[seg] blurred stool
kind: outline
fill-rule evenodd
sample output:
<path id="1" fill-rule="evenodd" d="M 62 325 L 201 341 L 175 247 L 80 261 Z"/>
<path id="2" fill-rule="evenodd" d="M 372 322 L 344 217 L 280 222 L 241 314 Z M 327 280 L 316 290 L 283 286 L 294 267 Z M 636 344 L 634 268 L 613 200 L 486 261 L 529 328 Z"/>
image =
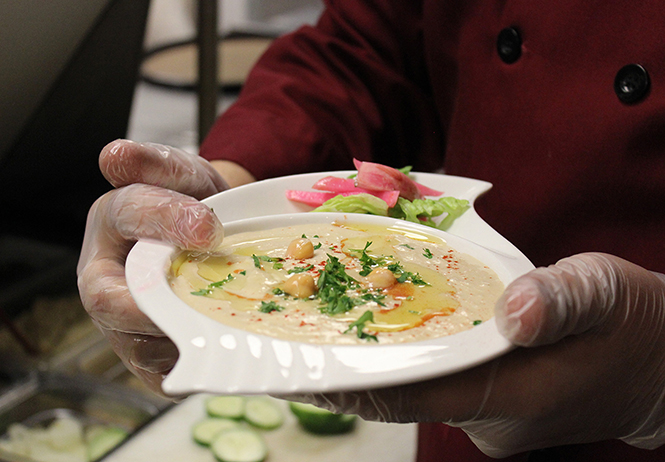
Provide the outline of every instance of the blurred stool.
<path id="1" fill-rule="evenodd" d="M 141 79 L 148 83 L 168 88 L 189 91 L 196 91 L 198 84 L 198 46 L 196 40 L 189 40 L 166 45 L 149 51 L 146 55 L 141 66 Z M 219 90 L 234 92 L 241 88 L 249 72 L 258 59 L 273 41 L 273 37 L 264 37 L 252 35 L 236 34 L 218 40 L 218 65 L 217 75 Z"/>

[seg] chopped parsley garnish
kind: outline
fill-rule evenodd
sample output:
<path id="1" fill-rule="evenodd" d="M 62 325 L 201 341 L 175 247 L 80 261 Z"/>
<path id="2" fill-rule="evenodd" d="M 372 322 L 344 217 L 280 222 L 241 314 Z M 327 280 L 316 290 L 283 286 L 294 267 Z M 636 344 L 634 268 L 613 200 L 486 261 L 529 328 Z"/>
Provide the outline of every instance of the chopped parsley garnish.
<path id="1" fill-rule="evenodd" d="M 365 301 L 370 302 L 374 302 L 381 306 L 385 306 L 385 305 L 382 301 L 386 296 L 381 294 L 369 293 L 364 293 L 360 298 Z"/>
<path id="2" fill-rule="evenodd" d="M 234 276 L 232 274 L 228 274 L 226 278 L 223 280 L 211 283 L 209 286 L 210 287 L 215 288 L 220 287 L 226 283 L 229 282 L 234 279 Z"/>
<path id="3" fill-rule="evenodd" d="M 190 292 L 193 295 L 200 296 L 204 296 L 209 294 L 213 291 L 212 290 L 207 288 L 204 288 L 199 290 Z"/>
<path id="4" fill-rule="evenodd" d="M 234 279 L 234 277 L 232 274 L 228 274 L 226 278 L 220 281 L 215 282 L 211 283 L 205 288 L 195 291 L 191 292 L 192 295 L 203 296 L 211 294 L 215 288 L 219 288 L 226 283 Z"/>
<path id="5" fill-rule="evenodd" d="M 350 324 L 348 329 L 344 332 L 345 334 L 351 332 L 355 328 L 359 339 L 378 341 L 377 337 L 364 331 L 366 322 L 373 322 L 373 314 L 371 310 L 367 310 L 355 321 Z"/>
<path id="6" fill-rule="evenodd" d="M 408 244 L 402 244 L 399 246 L 405 247 L 411 250 L 414 250 L 414 248 Z"/>
<path id="7" fill-rule="evenodd" d="M 332 315 L 341 314 L 349 311 L 356 306 L 365 304 L 369 302 L 374 302 L 382 306 L 386 305 L 381 301 L 386 297 L 384 295 L 367 292 L 357 297 L 352 297 L 347 294 L 348 290 L 356 290 L 360 287 L 358 281 L 346 273 L 344 265 L 340 263 L 339 258 L 329 255 L 325 268 L 321 272 L 317 283 L 318 291 L 317 296 L 321 303 L 320 311 L 325 314 Z"/>
<path id="8" fill-rule="evenodd" d="M 417 272 L 416 274 L 404 270 L 402 266 L 398 263 L 394 263 L 386 264 L 386 258 L 392 258 L 390 257 L 381 257 L 373 258 L 366 252 L 372 243 L 373 242 L 368 241 L 363 249 L 354 249 L 350 252 L 360 253 L 358 258 L 362 266 L 362 270 L 358 273 L 362 276 L 366 276 L 371 273 L 374 268 L 380 266 L 384 266 L 392 272 L 393 272 L 399 283 L 403 283 L 409 281 L 416 285 L 422 286 L 429 285 Z M 431 258 L 433 256 L 429 250 L 430 249 L 425 249 L 424 257 Z"/>
<path id="9" fill-rule="evenodd" d="M 321 249 L 322 243 L 320 242 L 318 243 L 315 245 L 314 245 L 313 249 L 316 250 L 318 250 L 320 247 Z"/>
<path id="10" fill-rule="evenodd" d="M 483 321 L 481 320 L 474 320 L 473 323 L 474 327 L 475 326 L 482 324 Z"/>
<path id="11" fill-rule="evenodd" d="M 261 261 L 267 262 L 274 263 L 273 267 L 277 267 L 278 263 L 283 261 L 284 259 L 283 258 L 275 257 L 271 257 L 264 255 L 262 255 L 258 256 L 253 254 L 252 257 L 254 264 L 255 267 L 261 269 L 262 267 Z M 281 268 L 277 268 L 275 269 L 279 269 Z"/>
<path id="12" fill-rule="evenodd" d="M 418 273 L 414 273 L 406 271 L 403 268 L 399 263 L 394 263 L 387 266 L 387 270 L 388 269 L 393 272 L 399 283 L 403 283 L 409 281 L 416 285 L 423 286 L 427 286 L 430 284 L 425 281 L 422 278 Z"/>
<path id="13" fill-rule="evenodd" d="M 360 282 L 346 272 L 346 267 L 337 257 L 331 254 L 327 254 L 327 260 L 323 269 L 319 271 L 316 295 L 309 298 L 317 298 L 320 303 L 319 309 L 321 313 L 332 316 L 345 313 L 359 306 L 369 303 L 375 303 L 380 306 L 386 306 L 384 302 L 386 295 L 379 291 L 361 290 Z M 408 281 L 416 285 L 430 285 L 418 274 L 407 271 L 398 263 L 391 263 L 392 256 L 370 255 L 368 251 L 373 242 L 367 241 L 362 249 L 354 249 L 350 251 L 357 258 L 361 267 L 360 276 L 366 276 L 378 267 L 384 267 L 393 272 L 398 282 L 403 283 Z M 375 322 L 372 310 L 366 310 L 356 321 L 352 322 L 344 333 L 351 333 L 355 328 L 358 338 L 371 341 L 378 341 L 377 336 L 366 332 L 366 324 Z M 263 262 L 271 262 L 274 269 L 282 269 L 284 259 L 262 255 L 251 255 L 255 267 L 262 269 Z M 275 311 L 281 311 L 285 308 L 274 301 L 262 301 L 258 308 L 259 312 L 268 313 Z M 297 266 L 288 270 L 287 274 L 302 273 L 315 269 L 315 265 L 311 264 L 306 266 Z M 283 289 L 274 288 L 271 294 L 282 297 L 286 295 Z M 201 291 L 200 295 L 206 295 L 212 291 L 213 285 Z M 428 258 L 434 257 L 429 249 L 424 249 L 424 256 Z M 322 242 L 317 242 L 315 249 L 322 248 Z M 230 274 L 228 279 L 215 284 L 222 284 L 233 278 Z M 413 250 L 407 243 L 401 245 Z"/>
<path id="14" fill-rule="evenodd" d="M 419 273 L 414 273 L 409 272 L 405 271 L 397 278 L 398 282 L 404 282 L 410 280 L 414 284 L 420 286 L 429 286 L 430 284 L 423 280 Z"/>
<path id="15" fill-rule="evenodd" d="M 302 273 L 310 270 L 314 268 L 314 266 L 313 264 L 306 267 L 295 267 L 287 271 L 288 274 L 298 273 Z"/>
<path id="16" fill-rule="evenodd" d="M 259 311 L 263 313 L 270 313 L 274 311 L 282 311 L 283 307 L 279 305 L 274 301 L 264 302 L 266 301 L 261 301 L 261 306 L 259 307 Z"/>
<path id="17" fill-rule="evenodd" d="M 339 314 L 347 312 L 355 306 L 354 302 L 346 293 L 349 289 L 354 289 L 358 287 L 358 282 L 352 277 L 346 273 L 344 265 L 342 265 L 337 257 L 328 254 L 328 260 L 317 281 L 318 293 L 318 297 L 322 303 L 320 310 L 323 313 L 331 315 Z"/>
<path id="18" fill-rule="evenodd" d="M 371 273 L 374 268 L 384 263 L 385 260 L 382 258 L 378 260 L 370 256 L 367 252 L 368 248 L 372 245 L 372 241 L 367 241 L 363 249 L 354 249 L 350 252 L 361 254 L 358 258 L 362 266 L 362 270 L 358 273 L 362 276 L 366 276 Z"/>

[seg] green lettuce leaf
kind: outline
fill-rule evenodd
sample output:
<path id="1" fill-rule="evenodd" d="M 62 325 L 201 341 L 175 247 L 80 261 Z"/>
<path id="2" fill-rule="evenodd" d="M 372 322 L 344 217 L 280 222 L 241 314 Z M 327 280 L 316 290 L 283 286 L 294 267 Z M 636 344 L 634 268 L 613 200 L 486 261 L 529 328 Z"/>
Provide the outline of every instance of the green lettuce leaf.
<path id="1" fill-rule="evenodd" d="M 449 228 L 451 224 L 469 208 L 469 201 L 448 196 L 437 199 L 414 199 L 412 202 L 400 197 L 395 207 L 390 210 L 390 217 L 400 218 L 417 223 L 419 223 L 445 230 Z M 446 214 L 438 225 L 434 219 L 444 214 Z"/>
<path id="2" fill-rule="evenodd" d="M 436 199 L 415 199 L 411 201 L 400 197 L 395 207 L 389 209 L 386 202 L 370 194 L 363 193 L 349 196 L 337 195 L 312 211 L 322 212 L 360 213 L 394 217 L 434 227 L 443 230 L 448 229 L 453 222 L 467 210 L 470 206 L 467 200 L 450 197 L 443 197 Z M 445 215 L 438 224 L 435 218 Z"/>
<path id="3" fill-rule="evenodd" d="M 330 199 L 312 211 L 317 212 L 330 212 L 353 213 L 362 213 L 383 216 L 388 216 L 388 206 L 385 201 L 370 194 L 364 193 L 346 196 L 339 195 Z"/>

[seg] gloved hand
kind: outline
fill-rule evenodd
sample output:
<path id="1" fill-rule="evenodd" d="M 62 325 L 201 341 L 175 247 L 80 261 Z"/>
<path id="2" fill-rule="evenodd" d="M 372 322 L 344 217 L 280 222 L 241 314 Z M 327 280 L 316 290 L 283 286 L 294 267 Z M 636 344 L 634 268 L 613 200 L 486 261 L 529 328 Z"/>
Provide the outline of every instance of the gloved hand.
<path id="1" fill-rule="evenodd" d="M 444 422 L 464 429 L 478 447 L 489 456 L 503 457 L 524 451 L 568 444 L 618 439 L 640 448 L 655 448 L 665 443 L 665 276 L 651 272 L 616 257 L 603 254 L 582 254 L 565 259 L 550 267 L 537 269 L 514 281 L 506 290 L 496 307 L 496 318 L 501 333 L 520 347 L 498 359 L 465 372 L 416 384 L 371 391 L 300 396 L 298 400 L 311 402 L 337 412 L 356 413 L 369 420 L 408 422 Z"/>
<path id="2" fill-rule="evenodd" d="M 605 254 L 582 254 L 566 259 L 551 267 L 535 270 L 513 282 L 497 305 L 496 319 L 502 334 L 521 347 L 502 357 L 462 373 L 393 388 L 299 397 L 339 412 L 356 413 L 369 420 L 408 422 L 444 422 L 463 428 L 486 454 L 499 457 L 537 448 L 618 438 L 638 447 L 652 448 L 665 444 L 665 277 Z M 124 280 L 124 260 L 135 239 L 143 237 L 157 238 L 184 248 L 205 250 L 215 247 L 222 240 L 223 229 L 210 210 L 196 200 L 225 188 L 224 182 L 203 160 L 166 147 L 119 142 L 106 147 L 99 162 L 106 177 L 116 186 L 128 185 L 101 197 L 92 207 L 79 267 L 79 283 L 82 300 L 95 322 L 102 328 L 125 363 L 157 391 L 163 377 L 174 364 L 178 353 L 167 338 L 137 309 L 128 292 Z M 132 184 L 139 182 L 151 183 L 155 186 Z M 175 189 L 193 198 L 163 188 Z"/>
<path id="3" fill-rule="evenodd" d="M 79 290 L 83 304 L 95 323 L 104 333 L 126 366 L 146 382 L 151 389 L 160 393 L 162 379 L 174 365 L 178 355 L 174 345 L 137 307 L 129 293 L 124 276 L 124 261 L 133 244 L 140 238 L 157 239 L 182 248 L 205 251 L 217 247 L 223 238 L 223 226 L 209 208 L 197 200 L 226 189 L 226 182 L 204 159 L 170 147 L 154 144 L 118 140 L 107 145 L 100 154 L 100 167 L 107 180 L 117 188 L 98 199 L 89 212 L 84 241 L 77 270 Z"/>

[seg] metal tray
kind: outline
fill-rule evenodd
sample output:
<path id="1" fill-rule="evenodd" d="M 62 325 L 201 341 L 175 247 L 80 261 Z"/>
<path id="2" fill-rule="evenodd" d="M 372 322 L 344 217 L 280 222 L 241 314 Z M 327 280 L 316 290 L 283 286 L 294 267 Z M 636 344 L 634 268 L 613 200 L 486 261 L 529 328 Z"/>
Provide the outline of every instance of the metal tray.
<path id="1" fill-rule="evenodd" d="M 85 425 L 96 423 L 111 425 L 125 429 L 130 434 L 129 438 L 171 406 L 158 398 L 152 399 L 147 395 L 121 385 L 102 381 L 86 375 L 68 375 L 49 372 L 32 372 L 24 379 L 5 391 L 0 397 L 0 435 L 6 436 L 7 430 L 12 423 L 21 423 L 29 427 L 46 426 L 56 418 L 65 416 L 76 417 Z M 25 462 L 27 459 L 0 451 L 0 461 L 17 462 Z"/>

